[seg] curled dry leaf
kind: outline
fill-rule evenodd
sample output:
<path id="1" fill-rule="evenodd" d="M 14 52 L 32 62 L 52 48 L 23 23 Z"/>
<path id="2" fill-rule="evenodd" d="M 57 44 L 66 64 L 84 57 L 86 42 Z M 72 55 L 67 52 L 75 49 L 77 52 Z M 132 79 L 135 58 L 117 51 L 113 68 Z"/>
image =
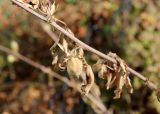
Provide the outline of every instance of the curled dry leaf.
<path id="1" fill-rule="evenodd" d="M 62 44 L 65 54 L 66 52 L 67 56 L 69 52 L 68 51 L 68 44 L 66 40 L 64 38 Z"/>
<path id="2" fill-rule="evenodd" d="M 65 54 L 63 45 L 61 44 L 62 40 L 62 38 L 61 38 L 56 42 L 55 42 L 53 46 L 50 48 L 52 55 L 53 58 L 52 65 L 54 65 L 54 70 L 57 70 L 55 69 L 60 70 L 64 70 L 65 68 L 65 62 L 66 64 L 65 60 L 66 54 Z"/>
<path id="3" fill-rule="evenodd" d="M 78 50 L 78 56 L 79 58 L 83 58 L 84 54 L 84 52 L 82 48 L 80 47 Z"/>
<path id="4" fill-rule="evenodd" d="M 125 83 L 126 87 L 130 93 L 133 93 L 133 88 L 130 81 L 129 76 L 125 77 L 127 78 L 126 81 L 126 85 Z"/>
<path id="5" fill-rule="evenodd" d="M 55 13 L 56 9 L 55 2 L 52 4 L 50 0 L 40 0 L 39 11 L 40 11 L 44 14 L 48 16 L 51 16 Z"/>
<path id="6" fill-rule="evenodd" d="M 124 61 L 119 57 L 115 54 L 110 52 L 108 55 L 109 56 L 115 59 L 116 60 L 116 64 L 110 63 L 109 61 L 101 60 L 95 64 L 101 68 L 98 68 L 98 76 L 103 79 L 106 79 L 107 80 L 106 89 L 110 89 L 111 88 L 116 87 L 115 91 L 114 92 L 115 94 L 114 99 L 120 98 L 123 87 L 126 86 L 126 87 L 131 94 L 133 91 L 133 89 L 129 78 L 129 74 L 127 70 L 127 66 L 128 67 Z"/>
<path id="7" fill-rule="evenodd" d="M 114 84 L 116 86 L 116 90 L 114 92 L 115 94 L 114 99 L 120 98 L 123 86 L 124 86 L 125 82 L 125 77 L 121 75 L 117 76 L 117 77 Z"/>
<path id="8" fill-rule="evenodd" d="M 115 79 L 113 79 L 113 77 L 112 73 L 108 73 L 107 77 L 107 81 L 106 88 L 107 90 L 110 89 L 113 84 L 111 83 L 113 83 Z"/>
<path id="9" fill-rule="evenodd" d="M 99 59 L 96 64 L 93 65 L 92 68 L 94 72 L 99 72 L 101 69 L 102 64 L 104 64 L 102 59 Z M 101 77 L 101 76 L 100 75 L 100 77 Z"/>
<path id="10" fill-rule="evenodd" d="M 108 55 L 116 60 L 117 62 L 116 69 L 117 67 L 116 73 L 119 77 L 119 80 L 116 82 L 119 82 L 117 86 L 116 84 L 117 90 L 118 91 L 120 91 L 115 93 L 117 93 L 117 97 L 115 98 L 119 98 L 120 97 L 119 93 L 120 94 L 124 85 L 125 85 L 129 92 L 132 93 L 133 91 L 132 85 L 131 85 L 129 77 L 129 72 L 127 71 L 127 67 L 128 67 L 124 61 L 114 53 L 111 53 L 111 51 Z"/>
<path id="11" fill-rule="evenodd" d="M 87 65 L 86 68 L 86 84 L 82 85 L 81 87 L 82 93 L 83 95 L 87 95 L 89 92 L 94 83 L 94 74 L 90 65 Z"/>
<path id="12" fill-rule="evenodd" d="M 58 43 L 57 44 L 60 49 L 67 55 L 69 54 L 68 49 L 68 45 L 67 41 L 63 38 L 60 38 L 60 42 Z"/>
<path id="13" fill-rule="evenodd" d="M 99 78 L 105 79 L 104 78 L 104 76 L 107 71 L 107 67 L 103 64 L 102 63 L 100 71 L 98 73 Z"/>

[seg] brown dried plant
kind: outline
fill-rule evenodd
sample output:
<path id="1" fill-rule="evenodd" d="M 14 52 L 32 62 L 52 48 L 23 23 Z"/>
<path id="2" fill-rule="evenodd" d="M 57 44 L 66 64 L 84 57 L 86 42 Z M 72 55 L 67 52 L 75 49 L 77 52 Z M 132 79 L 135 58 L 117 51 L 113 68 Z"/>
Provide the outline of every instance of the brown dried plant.
<path id="1" fill-rule="evenodd" d="M 115 94 L 114 99 L 120 98 L 123 87 L 126 86 L 126 87 L 131 94 L 133 91 L 132 85 L 131 85 L 129 77 L 129 72 L 127 71 L 127 67 L 128 67 L 124 61 L 114 53 L 109 52 L 108 55 L 109 56 L 115 59 L 117 62 L 114 64 L 110 62 L 105 60 L 101 60 L 101 59 L 97 61 L 97 62 L 94 66 L 94 70 L 95 68 L 98 73 L 98 76 L 103 79 L 106 79 L 107 80 L 106 89 L 110 89 L 111 88 L 116 87 L 116 89 L 114 91 Z"/>
<path id="2" fill-rule="evenodd" d="M 71 79 L 78 79 L 82 76 L 85 76 L 85 84 L 82 84 L 81 88 L 82 92 L 83 95 L 87 95 L 91 88 L 94 82 L 94 74 L 90 65 L 88 65 L 84 57 L 84 52 L 82 48 L 80 47 L 75 43 L 66 38 L 62 37 L 60 37 L 59 41 L 54 44 L 51 49 L 53 60 L 52 64 L 57 67 L 61 70 L 66 70 L 68 73 Z M 112 64 L 114 63 L 108 61 L 99 59 L 95 65 L 93 66 L 97 68 L 98 75 L 100 78 L 108 80 L 107 81 L 106 88 L 109 89 L 113 87 L 116 87 L 115 92 L 114 90 L 115 95 L 114 99 L 120 98 L 123 87 L 126 86 L 126 87 L 131 94 L 133 91 L 132 85 L 131 85 L 129 77 L 129 72 L 127 71 L 127 67 L 128 67 L 124 61 L 119 57 L 115 54 L 110 52 L 110 53 L 107 55 L 116 60 L 116 63 Z"/>
<path id="3" fill-rule="evenodd" d="M 85 76 L 85 78 L 83 77 L 81 78 L 86 79 L 83 83 L 81 87 L 81 90 L 83 95 L 87 95 L 89 92 L 91 88 L 94 83 L 94 75 L 90 65 L 88 65 L 84 57 L 84 53 L 83 49 L 74 43 L 66 38 L 60 37 L 60 40 L 54 44 L 51 48 L 52 56 L 53 56 L 53 60 L 52 64 L 57 67 L 61 70 L 66 70 L 68 74 L 72 80 L 75 79 L 80 79 L 81 76 Z"/>
<path id="4" fill-rule="evenodd" d="M 55 18 L 54 14 L 56 10 L 56 6 L 57 7 L 55 2 L 51 3 L 50 0 L 12 0 L 12 2 L 20 6 L 43 20 L 47 21 L 53 26 L 59 30 L 64 34 L 68 37 L 67 38 L 61 37 L 59 39 L 52 47 L 51 50 L 53 58 L 53 62 L 52 63 L 54 67 L 60 70 L 65 70 L 68 72 L 69 76 L 75 78 L 80 78 L 82 75 L 86 79 L 84 83 L 81 87 L 82 93 L 82 94 L 87 95 L 91 88 L 94 82 L 94 75 L 91 66 L 87 64 L 87 63 L 84 56 L 84 52 L 81 46 L 89 51 L 94 53 L 98 55 L 104 59 L 99 59 L 95 65 L 94 66 L 98 72 L 98 76 L 103 79 L 107 80 L 106 88 L 109 89 L 113 87 L 117 88 L 114 90 L 115 95 L 115 99 L 120 97 L 123 87 L 126 86 L 126 87 L 131 94 L 133 91 L 132 85 L 131 85 L 129 77 L 129 72 L 136 75 L 139 78 L 144 81 L 148 81 L 147 85 L 154 90 L 157 90 L 157 86 L 151 82 L 146 78 L 145 77 L 129 67 L 127 65 L 122 59 L 115 54 L 114 53 L 110 53 L 106 55 L 94 49 L 89 46 L 78 40 L 64 22 Z M 60 22 L 65 28 L 64 30 L 57 22 Z M 156 96 L 160 96 L 158 91 Z M 23 4 L 16 3 L 16 1 L 17 1 Z M 28 10 L 32 8 L 32 11 Z M 42 17 L 43 14 L 46 17 Z M 41 13 L 42 15 L 38 14 Z"/>
<path id="5" fill-rule="evenodd" d="M 82 93 L 83 95 L 87 95 L 91 88 L 94 82 L 94 74 L 90 65 L 88 65 L 84 57 L 84 53 L 83 49 L 76 44 L 74 42 L 63 37 L 60 37 L 58 42 L 55 42 L 51 49 L 53 59 L 52 63 L 56 69 L 61 70 L 66 70 L 68 73 L 71 79 L 77 78 L 78 80 L 83 73 L 84 75 L 86 80 L 84 82 L 81 87 Z M 101 66 L 99 72 L 99 77 L 102 78 L 106 77 L 108 81 L 106 85 L 108 89 L 114 86 L 118 87 L 117 88 L 114 92 L 115 92 L 115 97 L 113 98 L 119 98 L 123 87 L 125 84 L 131 93 L 132 89 L 130 81 L 128 75 L 127 68 L 126 70 L 127 65 L 117 56 L 114 56 L 116 55 L 110 53 L 109 56 L 117 60 L 117 64 L 113 64 L 109 65 L 101 64 Z M 52 4 L 50 0 L 17 0 L 22 3 L 26 6 L 34 10 L 38 11 L 47 17 L 48 22 L 52 21 L 56 22 L 57 21 L 54 15 L 54 14 L 56 10 L 56 5 L 55 0 Z M 58 21 L 58 22 L 62 23 L 65 27 L 66 30 L 73 35 L 74 35 L 69 28 L 67 28 L 65 23 L 59 20 Z"/>

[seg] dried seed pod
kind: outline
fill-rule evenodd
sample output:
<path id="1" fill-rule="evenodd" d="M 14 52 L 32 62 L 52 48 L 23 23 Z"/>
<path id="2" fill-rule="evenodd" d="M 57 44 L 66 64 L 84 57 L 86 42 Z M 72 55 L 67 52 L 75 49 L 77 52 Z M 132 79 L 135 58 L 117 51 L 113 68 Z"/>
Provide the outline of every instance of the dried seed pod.
<path id="1" fill-rule="evenodd" d="M 83 68 L 83 64 L 82 60 L 76 57 L 71 57 L 67 62 L 67 71 L 70 76 L 76 76 L 78 79 L 79 77 L 82 72 Z"/>
<path id="2" fill-rule="evenodd" d="M 106 89 L 109 89 L 113 87 L 117 87 L 116 88 L 114 92 L 115 94 L 114 99 L 120 98 L 123 87 L 126 86 L 126 87 L 131 94 L 133 91 L 133 90 L 129 77 L 129 72 L 127 71 L 127 67 L 128 67 L 126 63 L 119 57 L 114 53 L 111 53 L 111 52 L 107 55 L 109 56 L 116 60 L 116 63 L 113 64 L 113 63 L 103 60 L 99 61 L 96 63 L 100 68 L 98 68 L 98 76 L 103 79 L 107 79 Z"/>
<path id="3" fill-rule="evenodd" d="M 89 92 L 94 83 L 94 74 L 90 65 L 87 65 L 86 68 L 86 84 L 82 85 L 81 87 L 82 93 L 83 95 L 87 95 Z"/>

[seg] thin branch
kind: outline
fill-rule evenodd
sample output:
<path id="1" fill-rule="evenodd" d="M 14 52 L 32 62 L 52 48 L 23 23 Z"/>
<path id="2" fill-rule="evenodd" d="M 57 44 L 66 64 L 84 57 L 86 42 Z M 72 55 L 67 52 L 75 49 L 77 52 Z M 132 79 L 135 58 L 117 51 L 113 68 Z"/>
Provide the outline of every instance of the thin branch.
<path id="1" fill-rule="evenodd" d="M 98 55 L 101 57 L 114 63 L 116 63 L 116 60 L 110 57 L 105 54 L 104 54 L 97 50 L 93 48 L 82 42 L 72 34 L 67 31 L 61 27 L 55 22 L 53 20 L 50 24 L 47 20 L 47 18 L 33 10 L 32 9 L 25 6 L 21 3 L 15 0 L 12 0 L 13 3 L 19 6 L 30 13 L 31 13 L 39 18 L 44 21 L 47 22 L 58 30 L 62 32 L 64 34 L 69 38 L 81 46 L 85 49 Z M 158 89 L 156 85 L 148 80 L 148 78 L 147 78 L 141 74 L 129 67 L 128 66 L 128 71 L 137 77 L 145 82 L 147 82 L 148 88 L 149 86 L 152 90 L 156 90 Z"/>
<path id="2" fill-rule="evenodd" d="M 58 37 L 55 33 L 52 32 L 54 31 L 52 31 L 50 26 L 47 24 L 43 22 L 40 23 L 40 24 L 42 28 L 50 37 L 54 42 L 57 42 L 59 38 Z"/>
<path id="3" fill-rule="evenodd" d="M 79 92 L 81 92 L 81 90 L 79 88 L 81 87 L 77 87 L 77 85 L 73 82 L 72 82 L 63 76 L 60 75 L 54 72 L 49 68 L 42 65 L 33 61 L 26 57 L 20 54 L 5 47 L 1 45 L 0 46 L 0 50 L 6 53 L 11 54 L 21 60 L 34 67 L 40 70 L 44 73 L 48 74 L 48 75 L 61 81 L 68 85 L 69 87 L 73 88 Z M 100 109 L 103 113 L 103 114 L 107 114 L 107 110 L 105 106 L 101 101 L 96 99 L 93 95 L 89 93 L 86 97 Z"/>

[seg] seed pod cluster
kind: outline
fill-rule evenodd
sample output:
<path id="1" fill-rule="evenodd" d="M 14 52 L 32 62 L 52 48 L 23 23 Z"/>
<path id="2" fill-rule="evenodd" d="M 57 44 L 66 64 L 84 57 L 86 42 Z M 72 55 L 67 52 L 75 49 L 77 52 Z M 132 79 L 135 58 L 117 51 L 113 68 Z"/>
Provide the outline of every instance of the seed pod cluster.
<path id="1" fill-rule="evenodd" d="M 85 82 L 82 84 L 81 89 L 83 95 L 87 95 L 91 89 L 94 83 L 94 74 L 90 65 L 88 65 L 84 57 L 84 52 L 82 48 L 76 45 L 69 46 L 74 43 L 69 43 L 68 39 L 60 38 L 59 42 L 53 46 L 51 50 L 52 52 L 53 57 L 53 61 L 52 63 L 60 68 L 60 70 L 66 70 L 71 79 L 79 79 L 80 76 L 82 76 L 82 73 L 85 74 Z M 99 78 L 105 79 L 107 80 L 106 87 L 107 90 L 111 88 L 116 87 L 116 88 L 114 91 L 115 94 L 114 99 L 120 98 L 122 91 L 123 87 L 125 86 L 131 94 L 133 91 L 133 90 L 129 77 L 129 72 L 127 71 L 127 67 L 126 63 L 115 54 L 113 53 L 109 53 L 108 56 L 109 56 L 116 60 L 116 63 L 112 64 L 114 63 L 104 60 L 98 60 L 96 64 L 94 66 L 94 70 L 98 72 L 98 73 Z"/>
<path id="2" fill-rule="evenodd" d="M 63 70 L 67 71 L 68 75 L 74 77 L 78 78 L 83 74 L 81 73 L 85 74 L 85 82 L 81 87 L 82 93 L 83 95 L 87 95 L 91 89 L 94 83 L 94 74 L 90 65 L 88 65 L 85 59 L 83 49 L 71 41 L 63 37 L 60 37 L 58 42 L 57 42 L 52 46 L 51 51 L 53 57 L 53 61 L 52 62 L 53 66 L 59 70 Z M 114 99 L 120 98 L 123 87 L 126 86 L 126 87 L 131 94 L 133 90 L 129 77 L 129 73 L 127 70 L 128 67 L 125 62 L 121 59 L 115 54 L 114 53 L 110 53 L 107 55 L 116 60 L 116 63 L 114 64 L 108 61 L 104 60 L 98 60 L 98 62 L 94 66 L 94 70 L 98 72 L 99 79 L 100 78 L 105 79 L 107 80 L 106 89 L 109 89 L 113 87 L 117 87 L 114 91 L 115 95 Z M 68 28 L 64 22 L 55 18 L 54 15 L 57 6 L 55 2 L 55 0 L 54 0 L 53 4 L 50 0 L 17 0 L 27 7 L 31 8 L 35 11 L 40 13 L 46 16 L 48 21 L 53 21 L 58 24 L 62 24 L 67 32 L 74 36 L 74 35 L 70 29 Z M 159 92 L 157 95 L 159 99 Z"/>
<path id="3" fill-rule="evenodd" d="M 53 58 L 52 64 L 57 67 L 58 66 L 60 70 L 66 70 L 71 79 L 79 79 L 82 74 L 83 73 L 85 77 L 84 79 L 86 79 L 83 83 L 81 87 L 82 93 L 83 95 L 87 95 L 89 92 L 91 88 L 94 83 L 94 74 L 90 65 L 88 65 L 84 57 L 84 52 L 82 48 L 76 45 L 72 46 L 70 45 L 74 43 L 69 43 L 68 39 L 60 38 L 59 42 L 58 42 L 52 46 L 51 50 Z"/>
<path id="4" fill-rule="evenodd" d="M 114 91 L 115 94 L 114 99 L 120 98 L 123 87 L 126 86 L 127 90 L 128 88 L 129 93 L 132 93 L 133 91 L 132 85 L 131 85 L 129 77 L 129 72 L 127 71 L 127 67 L 128 67 L 125 62 L 121 59 L 115 54 L 110 52 L 108 55 L 109 56 L 115 59 L 116 60 L 116 64 L 114 64 L 108 61 L 102 60 L 100 60 L 94 65 L 99 67 L 98 72 L 98 76 L 103 79 L 106 79 L 107 80 L 106 89 L 110 89 L 111 88 L 116 87 L 116 89 Z"/>

